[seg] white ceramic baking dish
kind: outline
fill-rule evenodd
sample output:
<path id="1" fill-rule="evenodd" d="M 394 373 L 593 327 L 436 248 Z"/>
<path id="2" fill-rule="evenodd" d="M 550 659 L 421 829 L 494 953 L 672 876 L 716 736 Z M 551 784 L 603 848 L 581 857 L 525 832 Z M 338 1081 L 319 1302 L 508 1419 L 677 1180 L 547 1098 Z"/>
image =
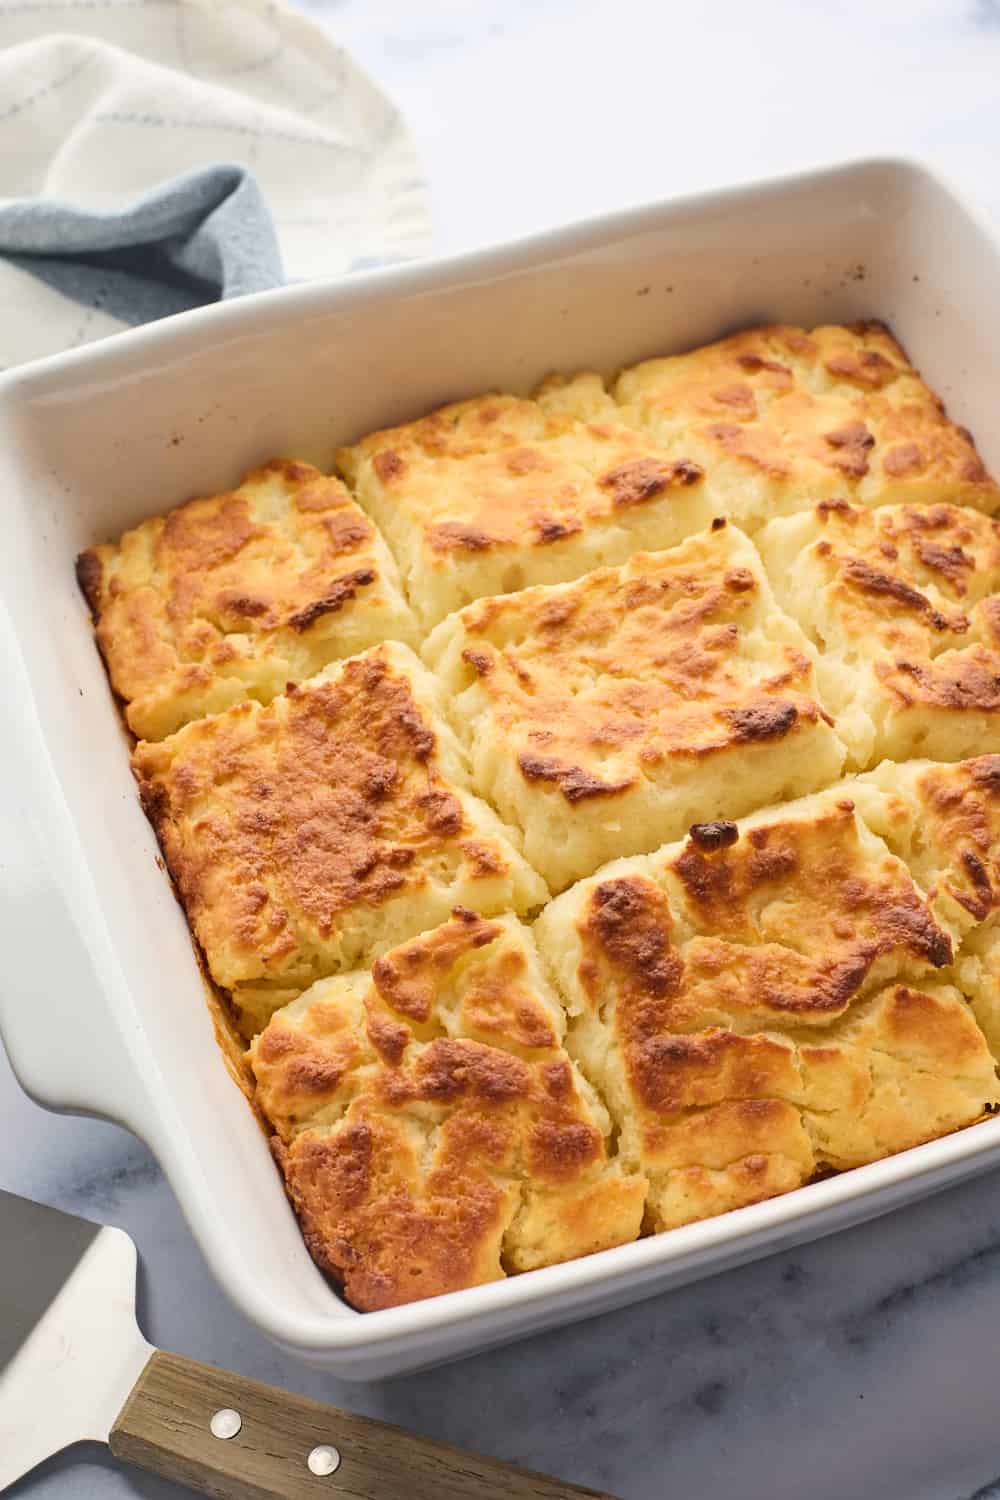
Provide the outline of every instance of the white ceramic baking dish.
<path id="1" fill-rule="evenodd" d="M 1000 468 L 1000 250 L 988 231 L 927 171 L 903 162 L 868 162 L 628 212 L 467 257 L 291 288 L 181 316 L 11 373 L 0 379 L 0 475 L 5 539 L 0 560 L 0 662 L 7 716 L 0 752 L 0 941 L 4 957 L 0 1022 L 15 1072 L 33 1097 L 51 1108 L 102 1115 L 131 1127 L 158 1155 L 216 1277 L 238 1306 L 279 1344 L 346 1377 L 370 1378 L 411 1369 L 612 1307 L 864 1219 L 1000 1162 L 1000 1119 L 739 1212 L 557 1267 L 394 1310 L 361 1315 L 343 1305 L 308 1257 L 259 1128 L 219 1055 L 191 942 L 133 788 L 124 738 L 72 572 L 77 551 L 197 492 L 231 484 L 245 468 L 278 452 L 329 462 L 335 444 L 443 401 L 494 386 L 526 390 L 550 369 L 604 368 L 696 343 L 757 320 L 782 319 L 801 323 L 885 316 L 958 419 L 973 429 L 989 464 Z"/>

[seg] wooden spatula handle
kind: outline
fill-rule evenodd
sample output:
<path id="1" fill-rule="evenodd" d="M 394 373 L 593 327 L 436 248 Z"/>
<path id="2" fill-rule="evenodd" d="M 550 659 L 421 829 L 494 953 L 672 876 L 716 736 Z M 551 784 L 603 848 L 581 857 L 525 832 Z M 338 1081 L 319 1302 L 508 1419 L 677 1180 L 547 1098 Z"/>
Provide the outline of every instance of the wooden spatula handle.
<path id="1" fill-rule="evenodd" d="M 167 1353 L 154 1352 L 109 1435 L 111 1451 L 118 1457 L 221 1500 L 346 1500 L 544 1500 L 565 1500 L 599 1493 L 550 1479 L 297 1396 Z M 225 1408 L 238 1413 L 242 1422 L 236 1435 L 226 1440 L 212 1434 L 212 1415 Z M 318 1475 L 309 1467 L 310 1454 L 325 1449 L 314 1461 L 321 1469 L 340 1459 L 333 1472 Z"/>

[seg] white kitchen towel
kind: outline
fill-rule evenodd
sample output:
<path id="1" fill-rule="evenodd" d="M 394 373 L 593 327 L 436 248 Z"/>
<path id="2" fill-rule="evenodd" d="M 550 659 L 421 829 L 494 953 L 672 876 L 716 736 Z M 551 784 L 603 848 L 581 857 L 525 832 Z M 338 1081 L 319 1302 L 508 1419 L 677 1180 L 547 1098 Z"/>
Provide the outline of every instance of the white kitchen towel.
<path id="1" fill-rule="evenodd" d="M 307 19 L 271 0 L 0 0 L 0 218 L 13 200 L 40 199 L 107 217 L 133 210 L 168 179 L 219 163 L 251 169 L 271 210 L 287 279 L 329 276 L 424 253 L 430 236 L 427 196 L 418 161 L 401 117 L 348 56 Z M 121 293 L 119 271 L 96 264 L 73 285 L 73 293 L 34 256 L 0 261 L 0 367 L 92 341 L 142 318 Z"/>

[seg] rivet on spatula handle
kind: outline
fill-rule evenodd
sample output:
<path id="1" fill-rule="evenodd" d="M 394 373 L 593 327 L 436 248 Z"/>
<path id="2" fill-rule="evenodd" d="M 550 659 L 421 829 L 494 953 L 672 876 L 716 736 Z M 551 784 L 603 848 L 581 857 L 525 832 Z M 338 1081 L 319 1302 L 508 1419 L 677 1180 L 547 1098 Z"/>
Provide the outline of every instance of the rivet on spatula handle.
<path id="1" fill-rule="evenodd" d="M 110 1449 L 118 1457 L 221 1500 L 346 1500 L 505 1500 L 570 1500 L 599 1493 L 520 1469 L 359 1416 L 164 1352 L 153 1353 L 110 1433 Z"/>

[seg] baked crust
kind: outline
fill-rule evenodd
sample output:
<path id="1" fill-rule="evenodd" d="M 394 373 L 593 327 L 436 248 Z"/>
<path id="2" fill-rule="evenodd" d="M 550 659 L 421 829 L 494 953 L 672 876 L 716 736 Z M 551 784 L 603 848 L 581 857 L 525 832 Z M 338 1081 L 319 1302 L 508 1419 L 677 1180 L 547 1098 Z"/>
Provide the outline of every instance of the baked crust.
<path id="1" fill-rule="evenodd" d="M 819 504 L 806 514 L 769 523 L 757 538 L 779 602 L 796 618 L 819 649 L 818 678 L 825 705 L 834 715 L 855 766 L 864 768 L 887 756 L 902 761 L 916 754 L 954 761 L 1000 745 L 1000 524 L 975 511 L 947 504 L 891 506 L 872 511 L 839 501 Z"/>
<path id="2" fill-rule="evenodd" d="M 526 856 L 556 890 L 615 856 L 649 850 L 682 834 L 693 821 L 739 815 L 777 798 L 811 791 L 838 778 L 845 752 L 817 701 L 811 649 L 799 629 L 776 605 L 754 547 L 739 531 L 723 522 L 665 552 L 635 555 L 620 568 L 597 570 L 574 582 L 480 601 L 440 623 L 425 645 L 425 658 L 438 671 L 455 728 L 467 744 L 476 790 L 524 832 Z"/>
<path id="3" fill-rule="evenodd" d="M 503 395 L 486 395 L 442 408 L 414 422 L 375 433 L 338 452 L 336 460 L 362 504 L 376 520 L 396 554 L 413 605 L 425 629 L 476 598 L 510 592 L 528 585 L 566 580 L 603 565 L 624 561 L 635 549 L 667 547 L 708 524 L 713 516 L 699 468 L 615 419 L 614 409 L 595 377 L 583 376 L 563 387 L 550 404 Z"/>
<path id="4" fill-rule="evenodd" d="M 955 765 L 918 761 L 897 765 L 886 762 L 852 784 L 866 820 L 909 865 L 928 895 L 938 921 L 950 931 L 956 950 L 955 975 L 994 1054 L 1000 1060 L 1000 755 L 983 755 Z"/>
<path id="5" fill-rule="evenodd" d="M 401 591 L 395 562 L 375 528 L 341 482 L 300 461 L 275 460 L 247 474 L 236 490 L 191 501 L 126 533 L 115 545 L 95 546 L 79 556 L 78 577 L 95 619 L 97 637 L 114 689 L 124 699 L 127 724 L 139 738 L 159 739 L 189 722 L 248 698 L 267 703 L 291 681 L 302 681 L 333 660 L 346 657 L 387 638 L 415 642 L 415 623 Z"/>
<path id="6" fill-rule="evenodd" d="M 186 727 L 162 742 L 140 744 L 132 758 L 140 792 L 214 980 L 231 994 L 247 1035 L 258 1029 L 272 1009 L 324 974 L 346 970 L 442 918 L 459 902 L 483 911 L 528 910 L 545 900 L 545 886 L 514 848 L 495 814 L 467 792 L 463 760 L 451 733 L 439 719 L 433 681 L 407 647 L 385 645 L 340 663 L 264 707 L 248 702 Z"/>
<path id="7" fill-rule="evenodd" d="M 260 1104 L 276 1126 L 275 1153 L 314 1258 L 343 1283 L 348 1300 L 365 1311 L 446 1292 L 623 1243 L 639 1233 L 646 1182 L 608 1157 L 610 1122 L 604 1109 L 561 1046 L 565 1016 L 540 967 L 529 931 L 511 917 L 488 920 L 459 907 L 447 922 L 382 956 L 368 973 L 323 980 L 273 1017 L 250 1051 Z"/>
<path id="8" fill-rule="evenodd" d="M 949 420 L 939 397 L 926 386 L 889 330 L 877 321 L 846 326 L 821 326 L 810 331 L 782 324 L 752 328 L 685 354 L 649 360 L 622 372 L 613 390 L 623 418 L 657 439 L 671 454 L 679 451 L 704 469 L 708 489 L 719 509 L 752 532 L 771 517 L 794 513 L 824 498 L 845 498 L 864 507 L 896 502 L 949 501 L 994 513 L 1000 504 L 1000 491 L 985 469 L 969 433 Z"/>
<path id="9" fill-rule="evenodd" d="M 846 784 L 742 821 L 693 828 L 688 839 L 649 856 L 619 862 L 550 903 L 534 929 L 573 1016 L 566 1046 L 602 1093 L 619 1127 L 622 1161 L 650 1178 L 647 1220 L 656 1230 L 668 1228 L 790 1190 L 821 1172 L 862 1164 L 970 1123 L 1000 1099 L 993 1057 L 951 972 L 954 941 L 905 866 L 861 820 Z"/>

